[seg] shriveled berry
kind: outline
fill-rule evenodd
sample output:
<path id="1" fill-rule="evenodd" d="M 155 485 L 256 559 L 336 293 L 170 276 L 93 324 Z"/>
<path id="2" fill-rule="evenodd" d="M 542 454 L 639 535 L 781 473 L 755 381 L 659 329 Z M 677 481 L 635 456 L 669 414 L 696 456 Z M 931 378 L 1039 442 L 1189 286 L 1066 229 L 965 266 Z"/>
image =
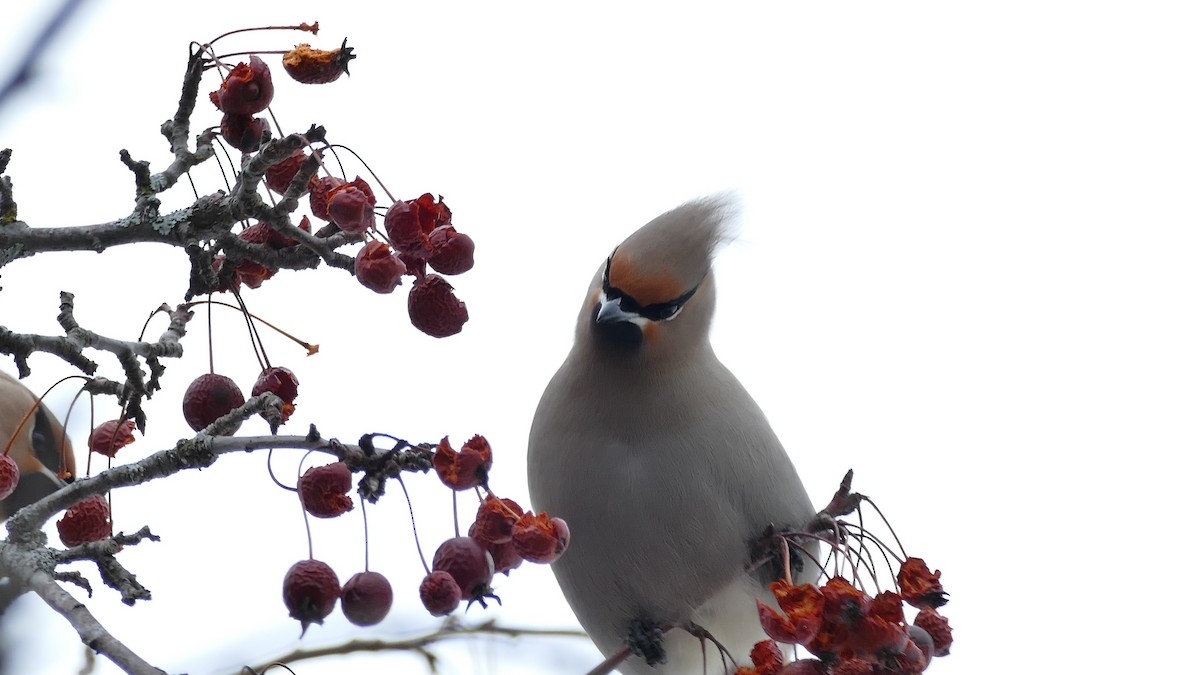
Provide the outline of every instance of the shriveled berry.
<path id="1" fill-rule="evenodd" d="M 280 397 L 283 401 L 282 412 L 282 421 L 286 422 L 294 411 L 296 407 L 294 402 L 298 394 L 298 380 L 290 369 L 283 367 L 271 367 L 262 371 L 252 388 L 251 396 L 256 396 L 269 391 Z"/>
<path id="2" fill-rule="evenodd" d="M 523 515 L 515 524 L 512 536 L 512 540 L 517 550 L 525 560 L 536 563 L 549 563 L 561 556 L 569 544 L 570 534 L 566 522 L 560 518 L 551 518 L 545 513 L 535 514 L 531 512 Z"/>
<path id="3" fill-rule="evenodd" d="M 266 246 L 273 250 L 279 250 L 299 244 L 297 240 L 283 233 L 264 222 L 260 221 L 241 231 L 238 236 L 244 241 Z M 311 232 L 311 225 L 307 216 L 303 216 L 298 227 L 305 232 Z"/>
<path id="4" fill-rule="evenodd" d="M 246 115 L 227 113 L 222 118 L 220 126 L 222 137 L 233 147 L 245 153 L 253 152 L 260 147 L 267 133 L 268 126 L 264 119 Z"/>
<path id="5" fill-rule="evenodd" d="M 750 653 L 751 660 L 755 667 L 755 673 L 775 673 L 783 666 L 783 656 L 778 644 L 771 640 L 762 640 L 753 646 Z"/>
<path id="6" fill-rule="evenodd" d="M 328 199 L 333 189 L 346 184 L 345 180 L 331 176 L 318 177 L 314 176 L 309 183 L 309 206 L 314 217 L 322 220 L 329 221 L 330 217 L 328 209 Z"/>
<path id="7" fill-rule="evenodd" d="M 133 434 L 135 423 L 130 420 L 109 420 L 96 427 L 89 436 L 89 450 L 110 457 L 114 457 L 117 451 L 135 440 Z"/>
<path id="8" fill-rule="evenodd" d="M 912 606 L 922 609 L 935 609 L 947 603 L 948 598 L 940 580 L 941 570 L 931 572 L 923 559 L 910 557 L 902 563 L 897 574 L 897 581 L 903 600 Z"/>
<path id="9" fill-rule="evenodd" d="M 462 593 L 458 584 L 450 573 L 442 570 L 435 570 L 428 574 L 422 581 L 419 588 L 419 595 L 424 606 L 433 616 L 444 616 L 453 612 L 461 602 Z"/>
<path id="10" fill-rule="evenodd" d="M 346 494 L 351 488 L 351 473 L 345 462 L 336 462 L 327 465 L 310 467 L 298 481 L 298 492 L 303 506 L 308 513 L 318 518 L 330 518 L 338 516 L 353 509 L 353 500 Z"/>
<path id="11" fill-rule="evenodd" d="M 256 261 L 249 259 L 243 259 L 233 267 L 239 281 L 252 289 L 257 289 L 267 280 L 274 276 L 278 271 L 278 269 L 264 265 Z"/>
<path id="12" fill-rule="evenodd" d="M 473 255 L 475 248 L 473 240 L 468 236 L 457 232 L 452 225 L 443 225 L 433 230 L 429 235 L 429 241 L 432 248 L 432 253 L 429 259 L 429 264 L 435 271 L 448 275 L 457 275 L 470 270 L 474 263 Z"/>
<path id="13" fill-rule="evenodd" d="M 307 84 L 323 84 L 337 80 L 343 72 L 348 75 L 348 62 L 358 56 L 352 53 L 353 48 L 347 46 L 347 40 L 344 40 L 341 47 L 335 50 L 315 50 L 307 43 L 300 44 L 283 55 L 283 64 L 286 72 L 296 81 Z"/>
<path id="14" fill-rule="evenodd" d="M 301 150 L 297 150 L 290 155 L 267 168 L 264 175 L 264 181 L 268 188 L 279 194 L 284 193 L 308 156 Z"/>
<path id="15" fill-rule="evenodd" d="M 354 274 L 360 283 L 371 290 L 383 294 L 390 293 L 401 283 L 401 278 L 407 271 L 405 264 L 393 253 L 388 245 L 379 241 L 369 241 L 359 250 L 355 258 Z"/>
<path id="16" fill-rule="evenodd" d="M 186 421 L 194 431 L 201 431 L 218 419 L 245 403 L 244 396 L 233 380 L 223 375 L 208 373 L 197 378 L 190 384 L 185 392 L 183 402 L 183 413 Z M 241 424 L 240 420 L 229 433 L 234 433 Z"/>
<path id="17" fill-rule="evenodd" d="M 344 185 L 336 188 L 330 193 L 327 202 L 327 209 L 331 220 L 343 231 L 353 234 L 361 234 L 375 224 L 375 215 L 372 204 L 366 193 L 352 185 Z"/>
<path id="18" fill-rule="evenodd" d="M 457 584 L 463 597 L 470 599 L 479 599 L 491 593 L 490 584 L 494 571 L 494 563 L 490 554 L 482 544 L 469 537 L 456 537 L 446 541 L 436 550 L 430 567 L 436 571 L 448 572 Z"/>
<path id="19" fill-rule="evenodd" d="M 452 213 L 440 196 L 435 197 L 428 192 L 409 202 L 415 207 L 417 217 L 423 232 L 428 234 L 438 227 L 444 225 L 451 224 Z"/>
<path id="20" fill-rule="evenodd" d="M 512 538 L 514 524 L 524 513 L 523 509 L 515 500 L 499 498 L 489 494 L 480 504 L 472 530 L 471 536 L 486 544 L 500 544 L 509 542 Z"/>
<path id="21" fill-rule="evenodd" d="M 239 115 L 253 115 L 266 109 L 272 101 L 274 91 L 269 67 L 258 56 L 250 56 L 249 63 L 239 63 L 226 77 L 223 81 L 217 95 L 218 104 L 221 110 L 227 113 Z"/>
<path id="22" fill-rule="evenodd" d="M 953 641 L 952 632 L 948 619 L 935 610 L 926 608 L 919 611 L 914 621 L 915 625 L 925 630 L 931 638 L 934 646 L 933 656 L 947 656 Z"/>
<path id="23" fill-rule="evenodd" d="M 14 492 L 19 481 L 20 475 L 19 465 L 8 455 L 0 455 L 0 500 L 5 499 Z"/>
<path id="24" fill-rule="evenodd" d="M 521 565 L 524 561 L 512 540 L 500 544 L 487 544 L 487 549 L 492 556 L 496 573 L 502 573 L 507 576 L 511 570 L 515 569 Z"/>
<path id="25" fill-rule="evenodd" d="M 388 210 L 385 215 L 384 224 L 389 241 L 402 256 L 415 261 L 426 261 L 433 251 L 427 235 L 422 229 L 418 215 L 418 207 L 414 206 L 412 202 L 396 201 Z"/>
<path id="26" fill-rule="evenodd" d="M 392 586 L 382 574 L 372 571 L 365 571 L 353 575 L 342 588 L 341 603 L 343 613 L 351 623 L 360 626 L 371 626 L 380 623 L 389 612 L 393 599 Z"/>
<path id="27" fill-rule="evenodd" d="M 476 435 L 467 441 L 459 452 L 455 452 L 450 445 L 447 437 L 443 438 L 435 450 L 432 462 L 435 470 L 444 484 L 455 490 L 465 490 L 487 484 L 488 471 L 493 463 L 490 445 L 482 435 Z"/>
<path id="28" fill-rule="evenodd" d="M 816 659 L 805 659 L 784 665 L 775 675 L 829 675 L 822 662 Z"/>
<path id="29" fill-rule="evenodd" d="M 332 612 L 337 601 L 341 594 L 341 586 L 335 572 L 324 562 L 311 559 L 297 562 L 286 573 L 283 586 L 283 599 L 291 617 L 301 622 L 303 634 L 312 623 L 320 624 Z"/>
<path id="30" fill-rule="evenodd" d="M 452 286 L 443 278 L 435 274 L 428 274 L 419 280 L 410 290 L 408 300 L 409 317 L 412 324 L 421 331 L 431 336 L 440 338 L 458 334 L 469 317 L 465 304 L 454 295 Z"/>
<path id="31" fill-rule="evenodd" d="M 109 506 L 104 497 L 98 495 L 87 498 L 70 507 L 56 524 L 61 541 L 65 546 L 74 547 L 90 542 L 104 539 L 112 535 L 112 525 Z"/>

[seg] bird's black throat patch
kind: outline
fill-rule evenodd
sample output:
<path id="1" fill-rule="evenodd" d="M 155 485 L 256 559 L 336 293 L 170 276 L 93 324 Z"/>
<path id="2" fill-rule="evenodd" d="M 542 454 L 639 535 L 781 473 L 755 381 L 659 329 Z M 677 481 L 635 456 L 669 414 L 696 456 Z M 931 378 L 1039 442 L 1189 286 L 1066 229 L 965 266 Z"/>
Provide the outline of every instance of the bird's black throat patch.
<path id="1" fill-rule="evenodd" d="M 621 321 L 615 322 L 596 322 L 600 304 L 596 303 L 591 314 L 591 327 L 599 342 L 608 348 L 627 353 L 635 353 L 641 346 L 644 338 L 641 328 L 634 323 Z"/>

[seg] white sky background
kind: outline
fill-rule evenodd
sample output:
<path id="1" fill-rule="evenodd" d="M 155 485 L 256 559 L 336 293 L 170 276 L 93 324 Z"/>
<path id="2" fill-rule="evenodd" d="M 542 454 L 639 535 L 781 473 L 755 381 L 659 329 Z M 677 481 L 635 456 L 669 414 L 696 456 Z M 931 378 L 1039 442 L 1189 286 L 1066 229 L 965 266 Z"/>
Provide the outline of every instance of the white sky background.
<path id="1" fill-rule="evenodd" d="M 443 193 L 459 228 L 477 241 L 476 269 L 453 282 L 472 313 L 462 335 L 438 342 L 410 328 L 403 292 L 377 297 L 340 270 L 281 274 L 246 296 L 251 309 L 322 346 L 310 359 L 281 339 L 266 337 L 273 362 L 293 368 L 302 382 L 292 432 L 314 421 L 324 434 L 350 438 L 375 430 L 422 441 L 484 433 L 496 449 L 495 489 L 526 504 L 524 452 L 528 425 L 542 388 L 565 354 L 587 281 L 612 247 L 643 222 L 689 198 L 733 187 L 745 201 L 742 237 L 718 259 L 720 301 L 713 339 L 719 354 L 756 396 L 792 454 L 815 502 L 825 503 L 846 468 L 856 470 L 856 487 L 882 504 L 910 551 L 943 570 L 956 646 L 932 672 L 1167 672 L 1193 637 L 1184 610 L 1200 600 L 1183 570 L 1193 569 L 1200 331 L 1197 302 L 1200 17 L 1191 3 L 1011 2 L 696 4 L 605 3 L 588 10 L 560 3 L 275 3 L 287 10 L 216 0 L 200 4 L 92 2 L 45 59 L 33 85 L 0 112 L 0 146 L 15 149 L 10 169 L 22 218 L 34 226 L 87 224 L 120 218 L 133 204 L 133 179 L 117 158 L 121 147 L 160 170 L 170 158 L 157 126 L 174 112 L 189 42 L 235 27 L 321 20 L 320 37 L 266 33 L 230 39 L 222 50 L 287 48 L 303 40 L 332 48 L 347 34 L 359 54 L 349 79 L 315 89 L 292 83 L 275 64 L 275 115 L 293 132 L 316 122 L 364 156 L 398 197 Z M 164 539 L 120 554 L 155 598 L 129 609 L 86 568 L 98 590 L 89 606 L 117 637 L 170 672 L 228 673 L 298 646 L 279 591 L 284 571 L 307 553 L 295 497 L 271 485 L 260 454 L 114 495 L 118 529 L 149 526 Z M 55 333 L 59 289 L 77 293 L 77 318 L 90 329 L 133 338 L 151 308 L 181 300 L 188 270 L 181 251 L 148 245 L 94 254 L 48 254 L 3 268 L 0 326 Z M 399 599 L 378 630 L 354 629 L 337 612 L 300 643 L 312 648 L 357 637 L 414 635 L 436 626 L 415 601 L 419 574 L 404 504 L 396 491 L 371 510 L 372 567 L 390 576 Z M 449 673 L 582 672 L 599 660 L 584 641 L 501 641 L 444 645 Z M 65 673 L 80 668 L 84 651 L 64 620 L 28 598 L 5 618 L 15 673 Z M 168 364 L 167 389 L 149 403 L 150 433 L 119 457 L 135 460 L 189 432 L 178 411 L 183 387 L 208 366 L 203 313 L 192 322 L 183 361 Z M 548 569 L 527 565 L 496 584 L 505 608 L 467 615 L 522 626 L 573 626 Z M 362 567 L 358 510 L 336 521 L 315 521 L 316 553 L 345 579 Z M 257 371 L 236 314 L 216 310 L 217 369 L 249 387 Z M 433 476 L 412 479 L 427 553 L 452 532 L 448 500 Z M 11 63 L 49 3 L 5 0 L 0 63 Z M 421 670 L 420 658 L 393 654 L 297 664 L 298 674 Z M 33 359 L 35 390 L 69 372 L 58 360 Z M 214 166 L 193 172 L 203 193 L 223 187 Z M 217 123 L 219 115 L 201 100 L 193 127 Z M 169 208 L 191 202 L 186 184 L 168 195 Z M 77 444 L 86 440 L 85 415 L 71 425 Z M 297 457 L 283 452 L 275 465 L 292 472 Z M 51 400 L 61 413 L 71 394 L 58 389 Z"/>

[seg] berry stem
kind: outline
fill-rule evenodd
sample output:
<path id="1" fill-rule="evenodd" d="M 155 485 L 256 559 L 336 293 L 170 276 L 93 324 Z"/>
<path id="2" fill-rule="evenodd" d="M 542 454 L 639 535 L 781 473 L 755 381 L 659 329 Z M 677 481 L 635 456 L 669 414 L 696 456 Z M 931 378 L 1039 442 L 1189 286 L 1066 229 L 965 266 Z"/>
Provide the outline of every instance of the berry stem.
<path id="1" fill-rule="evenodd" d="M 231 52 L 212 57 L 219 60 L 237 56 L 261 55 L 268 54 L 277 54 L 281 55 L 286 54 L 291 50 L 265 50 L 261 51 L 253 50 L 242 50 L 244 51 Z"/>
<path id="2" fill-rule="evenodd" d="M 789 586 L 793 584 L 791 571 L 790 554 L 790 545 L 786 538 L 781 538 L 782 557 L 784 574 L 784 579 Z"/>
<path id="3" fill-rule="evenodd" d="M 250 317 L 256 321 L 270 328 L 279 334 L 304 348 L 310 356 L 318 353 L 320 344 L 311 344 L 287 332 L 268 321 L 250 312 L 244 312 Z M 240 311 L 244 311 L 244 306 L 240 308 L 238 306 L 218 300 L 210 300 L 194 301 L 184 305 L 188 308 L 198 304 L 205 304 L 222 306 Z"/>
<path id="4" fill-rule="evenodd" d="M 311 33 L 317 35 L 319 28 L 319 22 L 314 22 L 313 24 L 301 23 L 297 25 L 275 26 L 266 26 L 243 28 L 233 30 L 221 34 L 206 43 L 204 46 L 209 47 L 221 39 L 230 36 L 241 33 L 257 31 L 280 30 L 297 30 Z M 260 52 L 263 53 L 277 53 L 275 52 Z"/>
<path id="5" fill-rule="evenodd" d="M 410 496 L 402 477 L 397 475 L 397 479 L 400 484 L 405 497 L 409 512 L 411 525 L 418 554 L 427 575 L 431 572 L 430 568 L 423 553 L 419 538 L 415 521 L 415 515 Z"/>
<path id="6" fill-rule="evenodd" d="M 213 351 L 213 333 L 212 310 L 211 304 L 209 304 L 207 314 L 207 331 L 209 358 L 210 374 L 214 374 L 215 370 Z M 209 295 L 211 301 L 211 292 Z"/>
<path id="7" fill-rule="evenodd" d="M 292 487 L 282 483 L 275 475 L 273 471 L 272 462 L 273 452 L 274 448 L 270 448 L 268 451 L 267 460 L 267 466 L 269 475 L 273 482 L 279 487 L 292 492 L 298 492 L 298 487 Z"/>
<path id="8" fill-rule="evenodd" d="M 157 314 L 161 313 L 169 315 L 170 313 L 170 308 L 164 303 L 151 312 L 144 323 L 138 338 L 139 342 L 143 341 L 150 322 Z"/>
<path id="9" fill-rule="evenodd" d="M 8 456 L 13 445 L 17 437 L 24 425 L 40 407 L 46 395 L 61 383 L 71 379 L 82 379 L 89 383 L 92 378 L 82 375 L 70 375 L 59 380 L 52 385 L 40 396 L 35 401 L 33 406 L 28 410 L 16 427 L 7 442 L 4 449 L 3 455 Z"/>
<path id="10" fill-rule="evenodd" d="M 356 152 L 351 148 L 347 146 L 339 144 L 328 144 L 328 147 L 332 150 L 336 148 L 341 148 L 346 150 L 356 157 L 392 202 L 395 202 L 396 200 L 379 177 L 365 160 Z"/>
<path id="11" fill-rule="evenodd" d="M 457 498 L 457 491 L 451 491 L 452 501 L 452 509 L 454 528 L 455 536 L 456 538 L 461 536 L 459 526 L 459 520 Z"/>
<path id="12" fill-rule="evenodd" d="M 360 492 L 359 496 L 360 504 L 360 509 L 362 513 L 364 532 L 364 571 L 369 571 L 369 533 L 365 501 Z"/>
<path id="13" fill-rule="evenodd" d="M 233 289 L 232 292 L 239 305 L 249 332 L 253 350 L 260 367 L 260 372 L 270 367 L 270 363 L 266 356 L 260 337 L 257 333 L 253 320 L 249 317 L 250 313 L 246 306 L 237 289 Z"/>
<path id="14" fill-rule="evenodd" d="M 299 495 L 299 492 L 297 488 L 298 503 L 300 504 L 304 521 L 308 546 L 309 560 L 313 559 L 313 540 L 307 511 L 304 507 L 303 500 Z M 297 474 L 297 486 L 301 477 L 301 472 L 304 462 L 315 450 L 309 450 L 302 458 L 298 465 Z"/>
<path id="15" fill-rule="evenodd" d="M 883 521 L 888 528 L 900 551 L 900 557 L 896 559 L 903 561 L 908 558 L 904 548 L 898 536 L 888 520 L 879 507 L 868 497 L 863 496 L 862 500 L 867 502 L 873 508 Z"/>

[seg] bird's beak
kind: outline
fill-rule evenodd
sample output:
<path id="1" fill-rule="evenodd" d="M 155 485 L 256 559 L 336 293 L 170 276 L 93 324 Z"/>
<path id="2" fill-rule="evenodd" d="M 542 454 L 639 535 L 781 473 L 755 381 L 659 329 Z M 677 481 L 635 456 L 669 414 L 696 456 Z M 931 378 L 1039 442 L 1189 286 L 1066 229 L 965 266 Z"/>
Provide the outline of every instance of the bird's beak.
<path id="1" fill-rule="evenodd" d="M 625 311 L 620 308 L 620 298 L 607 298 L 602 294 L 600 298 L 600 305 L 596 315 L 596 323 L 601 324 L 630 323 L 638 323 L 637 319 L 641 318 L 636 314 Z"/>

